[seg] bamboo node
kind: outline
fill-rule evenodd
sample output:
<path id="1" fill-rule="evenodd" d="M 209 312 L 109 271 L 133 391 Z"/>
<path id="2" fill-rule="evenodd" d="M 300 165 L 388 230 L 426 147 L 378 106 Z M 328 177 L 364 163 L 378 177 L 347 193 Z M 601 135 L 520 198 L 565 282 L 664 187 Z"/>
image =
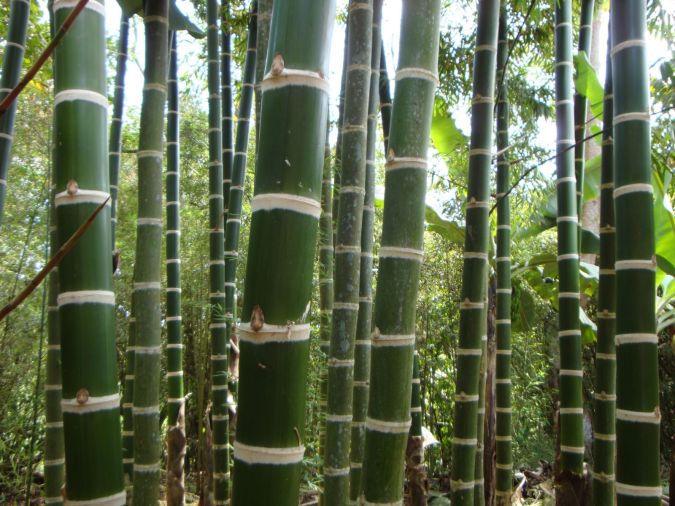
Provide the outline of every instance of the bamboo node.
<path id="1" fill-rule="evenodd" d="M 76 399 L 78 403 L 78 404 L 82 405 L 86 403 L 89 399 L 89 393 L 87 389 L 83 388 L 79 389 L 76 395 Z"/>
<path id="2" fill-rule="evenodd" d="M 68 194 L 69 195 L 73 196 L 74 195 L 78 192 L 79 188 L 79 186 L 76 180 L 72 179 L 70 180 L 69 180 L 66 186 L 66 190 Z"/>
<path id="3" fill-rule="evenodd" d="M 264 324 L 264 314 L 260 305 L 254 305 L 251 315 L 250 326 L 253 331 L 257 332 L 261 330 Z"/>

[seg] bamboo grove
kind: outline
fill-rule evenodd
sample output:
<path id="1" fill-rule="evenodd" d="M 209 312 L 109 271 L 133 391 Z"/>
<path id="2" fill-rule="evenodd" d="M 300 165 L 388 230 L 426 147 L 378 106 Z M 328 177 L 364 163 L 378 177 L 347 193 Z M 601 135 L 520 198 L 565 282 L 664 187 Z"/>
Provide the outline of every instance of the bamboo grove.
<path id="1" fill-rule="evenodd" d="M 509 505 L 523 499 L 534 473 L 518 465 L 519 363 L 533 351 L 523 339 L 524 278 L 539 280 L 553 333 L 550 383 L 553 456 L 547 493 L 560 505 L 661 505 L 664 498 L 660 386 L 663 339 L 675 326 L 674 239 L 662 247 L 663 209 L 670 209 L 665 227 L 675 237 L 671 182 L 655 174 L 648 21 L 651 15 L 646 0 L 554 0 L 545 8 L 497 0 L 479 0 L 459 7 L 442 0 L 403 0 L 398 11 L 391 0 L 195 0 L 190 20 L 173 0 L 118 0 L 122 10 L 115 44 L 106 44 L 106 16 L 111 10 L 104 0 L 50 0 L 51 35 L 55 41 L 50 78 L 51 137 L 44 199 L 45 247 L 58 260 L 44 269 L 45 372 L 36 375 L 43 397 L 42 471 L 44 504 L 99 505 L 236 505 Z M 539 242 L 556 250 L 521 262 L 519 241 L 543 221 L 520 215 L 528 208 L 527 177 L 536 169 L 517 155 L 528 88 L 513 63 L 539 35 L 524 30 L 531 15 L 547 30 L 548 129 L 549 172 L 540 169 L 551 201 Z M 15 123 L 24 105 L 20 79 L 36 0 L 9 0 L 0 85 L 0 227 L 5 209 L 13 209 Z M 462 39 L 466 89 L 465 98 L 450 101 L 449 63 L 447 29 L 455 7 L 471 25 L 471 37 Z M 590 59 L 595 30 L 608 30 L 604 86 L 598 85 Z M 457 253 L 452 274 L 424 273 L 428 255 L 450 259 L 449 244 Z M 134 34 L 143 36 L 142 85 L 131 63 L 137 62 Z M 452 284 L 456 301 L 428 295 L 445 283 Z M 436 387 L 448 401 L 439 415 L 429 392 Z M 597 224 L 587 224 L 585 207 L 598 198 Z M 453 365 L 446 370 L 429 369 L 434 352 Z M 440 213 L 438 188 L 458 199 Z M 139 109 L 124 110 L 135 85 L 139 87 Z M 454 324 L 439 328 L 429 321 L 440 312 Z M 107 75 L 107 50 L 115 60 L 114 76 Z M 590 142 L 602 147 L 598 158 L 589 155 Z M 455 116 L 466 120 L 468 136 L 455 123 Z M 433 339 L 443 343 L 443 352 L 430 351 Z M 2 311 L 3 325 L 19 302 Z M 435 454 L 439 438 L 448 450 Z M 438 173 L 447 161 L 449 178 Z"/>

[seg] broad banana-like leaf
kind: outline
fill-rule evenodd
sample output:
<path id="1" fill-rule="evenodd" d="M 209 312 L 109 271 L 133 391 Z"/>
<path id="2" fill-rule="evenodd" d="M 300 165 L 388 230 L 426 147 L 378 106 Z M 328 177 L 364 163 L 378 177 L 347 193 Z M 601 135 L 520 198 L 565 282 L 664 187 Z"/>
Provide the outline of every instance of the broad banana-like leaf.
<path id="1" fill-rule="evenodd" d="M 671 276 L 675 276 L 675 216 L 670 199 L 665 189 L 669 187 L 672 174 L 666 175 L 667 181 L 663 181 L 657 172 L 653 171 L 654 207 L 655 243 L 655 250 L 658 269 Z"/>
<path id="2" fill-rule="evenodd" d="M 588 55 L 584 51 L 580 51 L 574 58 L 575 74 L 575 79 L 574 79 L 576 91 L 587 98 L 592 114 L 598 118 L 602 118 L 604 98 L 604 90 L 598 78 L 595 70 L 588 59 Z"/>
<path id="3" fill-rule="evenodd" d="M 448 113 L 442 101 L 437 99 L 434 109 L 434 113 L 432 118 L 431 137 L 434 147 L 446 161 L 449 174 L 454 175 L 464 176 L 466 171 L 463 161 L 457 160 L 457 153 L 469 147 L 469 138 L 460 131 L 452 115 Z"/>

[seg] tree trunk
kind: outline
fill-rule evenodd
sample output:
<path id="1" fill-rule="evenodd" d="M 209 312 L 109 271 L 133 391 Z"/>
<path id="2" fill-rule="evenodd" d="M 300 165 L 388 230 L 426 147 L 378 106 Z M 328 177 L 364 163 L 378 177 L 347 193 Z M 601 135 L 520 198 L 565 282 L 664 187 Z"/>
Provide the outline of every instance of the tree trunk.
<path id="1" fill-rule="evenodd" d="M 59 293 L 57 299 L 62 358 L 62 396 L 63 428 L 67 473 L 66 478 L 65 499 L 74 503 L 125 504 L 120 433 L 119 400 L 115 340 L 115 296 L 112 290 L 110 205 L 99 213 L 86 233 L 60 263 L 58 271 Z M 109 199 L 109 176 L 107 164 L 107 112 L 105 23 L 100 3 L 92 2 L 87 4 L 54 52 L 54 172 L 57 246 L 61 246 L 97 207 Z M 57 31 L 73 9 L 73 3 L 54 2 L 54 26 Z"/>
<path id="2" fill-rule="evenodd" d="M 30 4 L 23 0 L 11 0 L 5 50 L 0 78 L 0 101 L 6 97 L 19 82 L 24 56 L 30 9 Z M 17 101 L 16 99 L 9 108 L 0 118 L 0 225 L 3 217 L 9 167 L 11 163 L 11 152 Z"/>
<path id="3" fill-rule="evenodd" d="M 483 352 L 483 338 L 486 328 L 486 301 L 488 246 L 490 226 L 489 217 L 489 201 L 490 169 L 492 152 L 493 100 L 495 85 L 498 24 L 500 3 L 496 0 L 481 0 L 478 4 L 478 28 L 475 53 L 472 112 L 471 142 L 469 159 L 463 277 L 461 294 L 460 313 L 459 346 L 457 350 L 457 381 L 456 385 L 454 435 L 452 447 L 453 463 L 451 482 L 453 505 L 473 505 L 475 500 L 474 487 L 478 485 L 482 500 L 482 487 L 475 481 L 477 446 L 483 442 L 478 439 L 478 424 L 480 404 L 480 371 Z"/>
<path id="4" fill-rule="evenodd" d="M 614 200 L 616 227 L 616 319 L 617 391 L 616 416 L 617 452 L 616 461 L 616 492 L 619 506 L 636 505 L 659 505 L 661 497 L 660 464 L 660 423 L 657 340 L 655 324 L 655 272 L 653 206 L 650 159 L 649 81 L 647 63 L 645 3 L 637 0 L 612 2 L 611 23 L 612 36 L 613 122 Z"/>
<path id="5" fill-rule="evenodd" d="M 396 95 L 385 170 L 385 202 L 381 246 L 379 251 L 378 290 L 374 308 L 370 390 L 366 427 L 363 479 L 364 500 L 373 503 L 397 503 L 402 500 L 404 458 L 410 425 L 410 406 L 415 335 L 415 308 L 422 260 L 428 143 L 437 75 L 440 5 L 440 0 L 421 0 L 403 3 Z"/>
<path id="6" fill-rule="evenodd" d="M 312 290 L 313 264 L 321 208 L 320 199 L 328 107 L 328 54 L 334 16 L 334 1 L 316 2 L 312 0 L 275 0 L 265 79 L 259 84 L 263 97 L 262 102 L 258 152 L 243 307 L 238 334 L 241 348 L 239 399 L 234 447 L 234 477 L 232 503 L 237 506 L 254 504 L 297 505 L 304 451 L 305 406 L 310 326 L 307 321 Z M 262 487 L 260 476 L 266 476 Z"/>

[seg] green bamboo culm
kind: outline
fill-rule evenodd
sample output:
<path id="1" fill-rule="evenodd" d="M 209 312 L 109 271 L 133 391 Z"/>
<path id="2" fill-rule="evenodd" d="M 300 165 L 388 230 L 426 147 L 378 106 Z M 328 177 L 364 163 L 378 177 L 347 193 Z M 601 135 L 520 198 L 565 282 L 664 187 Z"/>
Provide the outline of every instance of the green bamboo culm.
<path id="1" fill-rule="evenodd" d="M 593 454 L 593 504 L 599 506 L 613 506 L 615 502 L 615 492 L 614 487 L 616 439 L 615 420 L 616 398 L 616 361 L 615 334 L 616 312 L 615 231 L 614 207 L 613 140 L 612 132 L 613 112 L 611 49 L 611 34 L 608 45 L 603 115 L 603 135 L 601 160 L 600 231 L 599 279 L 597 321 L 597 338 L 595 360 L 596 367 Z"/>
<path id="2" fill-rule="evenodd" d="M 229 208 L 225 228 L 225 292 L 226 296 L 225 313 L 227 324 L 227 340 L 229 344 L 231 336 L 235 331 L 234 327 L 236 319 L 236 280 L 242 212 L 246 171 L 251 113 L 254 97 L 257 27 L 257 3 L 253 2 L 248 27 L 247 50 L 244 65 L 237 123 L 233 169 L 229 200 Z M 231 386 L 233 380 L 229 378 Z"/>
<path id="3" fill-rule="evenodd" d="M 304 452 L 305 405 L 308 370 L 310 325 L 307 321 L 312 291 L 313 266 L 321 208 L 320 197 L 328 107 L 328 59 L 334 13 L 334 1 L 318 2 L 311 0 L 276 0 L 274 4 L 265 77 L 259 86 L 263 96 L 250 235 L 242 316 L 238 331 L 241 351 L 239 397 L 234 457 L 233 505 L 274 504 L 280 506 L 297 505 Z"/>
<path id="4" fill-rule="evenodd" d="M 351 502 L 357 502 L 361 493 L 363 456 L 365 439 L 365 423 L 367 414 L 369 389 L 373 298 L 372 293 L 373 254 L 375 209 L 374 205 L 375 195 L 376 169 L 375 163 L 378 132 L 379 77 L 380 63 L 382 0 L 373 0 L 373 19 L 370 86 L 368 111 L 365 180 L 365 185 L 360 244 L 360 266 L 358 302 L 359 306 L 355 340 L 353 387 L 353 398 L 350 455 L 349 498 Z"/>
<path id="5" fill-rule="evenodd" d="M 328 381 L 326 423 L 326 446 L 324 472 L 324 504 L 329 505 L 346 504 L 349 496 L 350 451 L 353 392 L 355 339 L 359 309 L 359 284 L 361 249 L 361 235 L 365 187 L 368 111 L 371 71 L 373 0 L 350 0 L 348 8 L 348 46 L 347 59 L 344 63 L 346 70 L 344 117 L 342 128 L 342 169 L 339 193 L 335 252 L 334 297 L 331 339 L 328 362 Z"/>
<path id="6" fill-rule="evenodd" d="M 333 289 L 333 257 L 334 253 L 333 240 L 332 197 L 333 192 L 332 183 L 331 149 L 329 135 L 330 124 L 327 123 L 321 198 L 321 213 L 319 225 L 319 272 L 320 324 L 319 339 L 321 366 L 319 381 L 320 396 L 319 401 L 319 450 L 322 466 L 325 458 L 326 428 L 327 383 L 328 379 L 327 359 L 329 354 L 330 340 L 332 328 L 332 311 L 334 298 Z"/>
<path id="7" fill-rule="evenodd" d="M 111 210 L 108 204 L 100 213 L 87 232 L 61 262 L 58 271 L 59 292 L 57 300 L 62 357 L 62 406 L 66 469 L 65 496 L 70 503 L 124 505 L 126 500 L 122 470 L 120 427 L 115 338 L 115 296 L 112 290 L 111 247 Z M 94 0 L 88 3 L 54 52 L 54 138 L 55 204 L 57 228 L 57 246 L 61 246 L 98 206 L 109 199 L 109 179 L 107 151 L 107 122 L 105 8 L 103 3 Z M 53 5 L 55 30 L 60 27 L 75 6 L 72 1 L 56 0 Z"/>
<path id="8" fill-rule="evenodd" d="M 169 72 L 167 82 L 167 118 L 166 141 L 167 168 L 166 173 L 166 277 L 167 281 L 166 290 L 166 343 L 167 419 L 168 428 L 167 439 L 167 505 L 172 506 L 180 506 L 184 504 L 184 472 L 185 444 L 183 358 L 181 302 L 180 217 L 180 183 L 179 114 L 177 32 L 173 30 L 170 34 Z"/>
<path id="9" fill-rule="evenodd" d="M 221 87 L 221 119 L 223 183 L 223 209 L 226 215 L 229 208 L 230 187 L 232 180 L 233 163 L 234 158 L 233 149 L 233 98 L 231 80 L 231 33 L 230 0 L 223 0 L 221 7 L 221 25 L 222 33 L 220 39 L 221 49 L 220 53 L 221 63 L 220 71 Z"/>
<path id="10" fill-rule="evenodd" d="M 133 421 L 133 394 L 135 379 L 135 345 L 136 325 L 135 310 L 132 295 L 132 304 L 130 314 L 128 321 L 128 338 L 125 353 L 125 372 L 122 405 L 122 414 L 123 418 L 122 427 L 123 464 L 125 484 L 128 497 L 128 502 L 131 502 L 133 487 L 134 440 Z"/>
<path id="11" fill-rule="evenodd" d="M 25 50 L 26 36 L 30 10 L 30 0 L 11 0 L 6 42 L 0 80 L 0 101 L 6 97 L 19 82 Z M 14 123 L 17 105 L 16 99 L 8 110 L 0 118 L 0 225 L 3 217 L 9 167 L 11 162 L 11 151 L 13 139 Z"/>
<path id="12" fill-rule="evenodd" d="M 271 16 L 272 14 L 273 0 L 257 0 L 257 31 L 256 52 L 257 56 L 256 60 L 255 81 L 255 132 L 256 136 L 255 141 L 255 149 L 257 154 L 259 142 L 260 122 L 260 116 L 262 100 L 262 94 L 259 87 L 264 76 L 266 65 L 266 58 L 268 46 Z"/>
<path id="13" fill-rule="evenodd" d="M 579 235 L 578 244 L 581 248 L 581 240 L 583 196 L 585 161 L 585 141 L 582 140 L 586 137 L 587 97 L 575 91 L 574 98 L 574 126 L 575 138 L 574 159 L 576 183 L 577 208 L 579 218 L 578 227 Z M 581 7 L 578 46 L 578 53 L 583 52 L 590 57 L 591 46 L 592 42 L 592 26 L 595 0 L 581 0 Z"/>
<path id="14" fill-rule="evenodd" d="M 121 139 L 123 119 L 125 79 L 127 59 L 129 24 L 129 18 L 122 12 L 120 20 L 119 35 L 117 49 L 117 55 L 115 83 L 113 102 L 113 113 L 110 126 L 109 149 L 108 147 L 111 199 L 112 233 L 112 248 L 115 249 L 116 239 L 117 210 L 119 175 L 121 156 Z"/>
<path id="15" fill-rule="evenodd" d="M 45 427 L 44 458 L 45 500 L 47 504 L 62 505 L 61 488 L 64 482 L 64 463 L 63 421 L 61 404 L 62 386 L 61 351 L 57 300 L 58 292 L 58 269 L 50 271 L 48 280 L 47 323 L 47 349 L 45 383 Z M 57 187 L 53 186 L 51 190 L 49 239 L 51 255 L 58 249 L 58 240 L 53 196 Z"/>
<path id="16" fill-rule="evenodd" d="M 457 352 L 457 378 L 455 402 L 455 431 L 452 447 L 452 458 L 453 464 L 451 482 L 453 505 L 474 505 L 474 499 L 476 457 L 478 438 L 479 401 L 483 398 L 479 395 L 480 375 L 486 328 L 486 302 L 488 246 L 490 227 L 488 202 L 492 153 L 493 98 L 495 85 L 497 43 L 500 2 L 496 0 L 481 0 L 478 5 L 478 26 L 473 73 L 474 77 L 473 89 L 471 138 L 468 175 L 468 191 L 466 207 L 466 226 L 463 275 L 460 308 L 460 325 L 459 346 Z"/>
<path id="17" fill-rule="evenodd" d="M 370 391 L 366 428 L 363 479 L 364 500 L 373 503 L 400 503 L 403 489 L 403 464 L 410 423 L 410 406 L 415 335 L 415 308 L 422 260 L 427 166 L 427 153 L 437 75 L 440 11 L 440 0 L 418 0 L 403 3 L 398 69 L 396 75 L 396 96 L 394 101 L 385 177 L 385 206 L 373 322 Z"/>
<path id="18" fill-rule="evenodd" d="M 657 337 L 655 330 L 655 253 L 650 154 L 649 80 L 646 38 L 645 1 L 626 0 L 621 2 L 613 2 L 611 7 L 613 104 L 614 198 L 616 230 L 616 333 L 615 337 L 617 361 L 616 437 L 617 444 L 615 489 L 619 506 L 656 505 L 661 504 L 660 459 L 660 424 Z"/>
<path id="19" fill-rule="evenodd" d="M 339 201 L 339 195 L 342 166 L 343 131 L 344 117 L 345 100 L 347 81 L 347 65 L 349 45 L 349 24 L 346 23 L 345 30 L 343 54 L 343 62 L 341 74 L 341 81 L 340 90 L 338 98 L 338 110 L 337 133 L 335 152 L 335 160 L 333 174 L 333 194 L 332 205 L 333 233 L 333 244 L 337 244 L 337 225 Z"/>
<path id="20" fill-rule="evenodd" d="M 497 61 L 498 98 L 496 111 L 497 115 L 497 149 L 500 154 L 497 159 L 497 229 L 496 252 L 497 256 L 496 269 L 497 282 L 496 297 L 496 373 L 495 377 L 496 427 L 496 496 L 497 506 L 506 506 L 511 504 L 512 487 L 512 424 L 511 401 L 512 388 L 511 377 L 511 235 L 510 204 L 509 197 L 506 193 L 510 187 L 510 163 L 507 149 L 509 145 L 509 107 L 507 82 L 505 74 L 509 45 L 506 5 L 502 4 L 500 12 Z"/>
<path id="21" fill-rule="evenodd" d="M 209 290 L 211 357 L 212 428 L 213 434 L 213 488 L 215 502 L 225 502 L 229 497 L 229 454 L 228 450 L 229 432 L 228 399 L 228 344 L 226 327 L 225 298 L 224 225 L 226 213 L 223 194 L 224 188 L 221 119 L 222 114 L 220 90 L 221 84 L 220 80 L 219 31 L 218 24 L 219 0 L 207 0 L 207 25 L 208 86 L 209 98 L 208 104 L 209 118 L 208 140 L 209 144 L 209 160 L 208 164 L 209 176 Z"/>
<path id="22" fill-rule="evenodd" d="M 426 471 L 424 463 L 424 440 L 422 430 L 422 403 L 420 377 L 419 353 L 415 349 L 413 360 L 413 366 L 412 385 L 410 409 L 411 425 L 408 437 L 405 460 L 406 477 L 409 500 L 408 504 L 412 506 L 423 506 L 427 504 L 426 491 Z"/>
<path id="23" fill-rule="evenodd" d="M 392 104 L 388 72 L 384 48 L 381 44 L 380 70 L 379 79 L 379 94 L 384 146 L 385 152 L 386 153 L 388 149 L 389 132 L 391 121 L 391 116 Z"/>
<path id="24" fill-rule="evenodd" d="M 579 312 L 579 276 L 578 221 L 576 191 L 576 179 L 574 173 L 574 123 L 573 112 L 572 15 L 572 0 L 556 0 L 555 11 L 555 45 L 556 61 L 555 68 L 557 141 L 556 145 L 558 254 L 559 287 L 558 291 L 560 366 L 559 374 L 560 396 L 560 469 L 560 475 L 581 475 L 584 455 L 582 381 L 583 372 Z"/>
<path id="25" fill-rule="evenodd" d="M 476 450 L 474 464 L 474 506 L 485 506 L 484 461 L 484 455 L 485 415 L 486 411 L 485 402 L 485 396 L 487 377 L 487 355 L 488 351 L 487 344 L 487 305 L 486 303 L 485 315 L 482 321 L 482 327 L 480 331 L 481 339 L 481 355 L 479 369 L 478 398 L 476 426 Z M 485 281 L 489 284 L 489 280 Z"/>
<path id="26" fill-rule="evenodd" d="M 160 438 L 160 401 L 159 397 L 160 375 L 161 314 L 160 309 L 161 250 L 163 230 L 162 223 L 162 177 L 164 118 L 167 90 L 168 46 L 168 0 L 153 0 L 145 3 L 145 65 L 138 152 L 138 206 L 136 256 L 134 269 L 132 302 L 135 313 L 133 416 L 134 443 L 133 486 L 133 500 L 135 504 L 156 504 L 159 498 L 161 445 Z"/>

